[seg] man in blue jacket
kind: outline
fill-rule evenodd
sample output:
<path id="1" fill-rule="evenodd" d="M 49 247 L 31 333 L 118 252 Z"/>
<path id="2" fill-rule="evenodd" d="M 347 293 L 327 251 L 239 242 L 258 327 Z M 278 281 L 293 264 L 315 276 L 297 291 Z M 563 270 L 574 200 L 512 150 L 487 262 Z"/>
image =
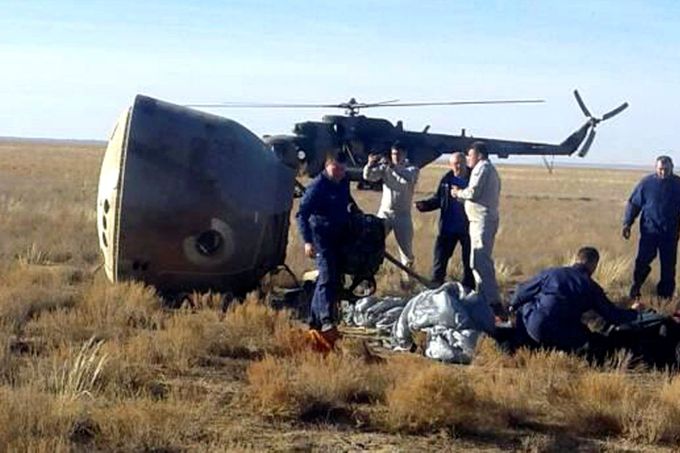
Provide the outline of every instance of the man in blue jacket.
<path id="1" fill-rule="evenodd" d="M 448 262 L 454 252 L 456 245 L 460 243 L 462 251 L 462 262 L 464 271 L 462 284 L 467 288 L 474 289 L 475 285 L 474 275 L 470 265 L 470 255 L 471 249 L 469 231 L 469 224 L 465 211 L 463 203 L 450 195 L 452 186 L 463 188 L 467 187 L 469 171 L 466 166 L 465 154 L 458 152 L 451 155 L 449 163 L 451 169 L 441 178 L 436 192 L 432 197 L 415 203 L 417 209 L 421 212 L 427 212 L 440 209 L 439 232 L 435 241 L 433 260 L 432 281 L 439 286 L 444 283 Z"/>
<path id="2" fill-rule="evenodd" d="M 308 186 L 301 200 L 296 217 L 300 233 L 303 239 L 305 256 L 315 258 L 319 274 L 311 303 L 310 327 L 320 332 L 322 336 L 331 346 L 339 336 L 335 326 L 336 320 L 335 311 L 341 279 L 339 264 L 340 245 L 346 240 L 346 234 L 350 218 L 350 205 L 354 204 L 350 191 L 349 179 L 345 176 L 345 165 L 342 156 L 329 156 L 326 160 L 324 169 Z"/>
<path id="3" fill-rule="evenodd" d="M 638 311 L 618 308 L 610 302 L 603 290 L 591 277 L 599 263 L 599 253 L 595 248 L 585 247 L 579 249 L 574 266 L 552 268 L 545 270 L 526 282 L 518 286 L 510 304 L 510 312 L 516 312 L 516 330 L 522 345 L 547 347 L 568 352 L 574 352 L 601 342 L 599 337 L 588 329 L 581 321 L 582 315 L 587 311 L 593 310 L 611 324 L 619 324 L 632 321 L 637 317 Z"/>
<path id="4" fill-rule="evenodd" d="M 656 173 L 644 177 L 635 188 L 628 201 L 624 217 L 622 235 L 626 240 L 630 238 L 631 227 L 638 215 L 640 215 L 640 237 L 633 278 L 633 283 L 630 290 L 630 297 L 636 299 L 640 297 L 640 290 L 651 270 L 650 264 L 658 253 L 660 264 L 660 279 L 656 289 L 657 295 L 663 298 L 672 298 L 675 288 L 675 278 L 678 236 L 680 225 L 680 177 L 673 174 L 673 162 L 669 156 L 659 156 L 656 160 Z"/>

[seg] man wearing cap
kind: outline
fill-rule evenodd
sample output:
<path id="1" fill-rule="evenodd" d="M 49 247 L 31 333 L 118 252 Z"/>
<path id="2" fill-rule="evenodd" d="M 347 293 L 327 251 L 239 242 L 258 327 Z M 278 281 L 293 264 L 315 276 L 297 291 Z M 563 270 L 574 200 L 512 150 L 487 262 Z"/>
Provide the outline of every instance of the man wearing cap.
<path id="1" fill-rule="evenodd" d="M 672 298 L 675 288 L 675 281 L 678 235 L 680 226 L 680 178 L 673 173 L 673 162 L 669 156 L 661 155 L 656 160 L 655 173 L 646 176 L 636 186 L 628 201 L 624 215 L 622 235 L 627 241 L 630 237 L 631 227 L 640 214 L 640 235 L 637 256 L 635 262 L 632 285 L 629 294 L 631 298 L 636 299 L 640 297 L 641 288 L 651 270 L 650 264 L 658 254 L 660 265 L 660 279 L 656 288 L 657 296 L 664 298 Z"/>

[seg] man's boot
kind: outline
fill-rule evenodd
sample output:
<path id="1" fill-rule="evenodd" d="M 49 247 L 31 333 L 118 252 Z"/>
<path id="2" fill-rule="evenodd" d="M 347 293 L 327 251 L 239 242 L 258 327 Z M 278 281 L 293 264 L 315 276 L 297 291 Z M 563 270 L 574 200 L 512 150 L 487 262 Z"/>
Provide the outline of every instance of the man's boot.
<path id="1" fill-rule="evenodd" d="M 341 337 L 340 333 L 334 325 L 329 324 L 322 326 L 321 330 L 313 329 L 308 330 L 308 335 L 313 350 L 326 354 L 333 350 L 335 348 L 335 344 Z"/>

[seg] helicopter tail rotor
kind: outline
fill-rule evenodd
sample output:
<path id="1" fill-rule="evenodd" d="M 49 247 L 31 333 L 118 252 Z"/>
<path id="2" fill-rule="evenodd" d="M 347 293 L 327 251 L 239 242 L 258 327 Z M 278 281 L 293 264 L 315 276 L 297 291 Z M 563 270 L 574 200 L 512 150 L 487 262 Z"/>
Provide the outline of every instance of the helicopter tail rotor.
<path id="1" fill-rule="evenodd" d="M 596 134 L 594 127 L 591 127 L 590 131 L 585 141 L 585 142 L 579 151 L 578 154 L 579 157 L 585 157 L 587 154 L 595 138 Z"/>
<path id="2" fill-rule="evenodd" d="M 630 105 L 626 102 L 625 102 L 618 107 L 608 112 L 603 115 L 602 120 L 603 121 L 607 120 L 620 113 L 628 107 Z"/>
<path id="3" fill-rule="evenodd" d="M 587 137 L 583 143 L 583 144 L 578 152 L 578 157 L 585 157 L 591 147 L 596 135 L 595 129 L 600 122 L 605 121 L 617 115 L 627 108 L 629 104 L 625 102 L 614 109 L 606 113 L 600 118 L 594 117 L 586 106 L 582 98 L 577 90 L 574 90 L 574 95 L 580 108 L 588 120 L 584 126 L 584 128 L 589 130 Z M 581 139 L 585 136 L 584 134 Z"/>
<path id="4" fill-rule="evenodd" d="M 574 95 L 576 99 L 579 106 L 583 112 L 586 117 L 591 118 L 592 118 L 592 116 L 590 112 L 587 108 L 578 91 L 579 90 L 574 90 Z"/>

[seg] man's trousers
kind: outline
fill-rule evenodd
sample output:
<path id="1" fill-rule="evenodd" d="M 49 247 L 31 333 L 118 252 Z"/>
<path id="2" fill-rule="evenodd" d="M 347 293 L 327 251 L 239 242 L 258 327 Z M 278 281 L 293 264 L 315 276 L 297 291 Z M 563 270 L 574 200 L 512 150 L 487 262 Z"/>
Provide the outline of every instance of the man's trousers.
<path id="1" fill-rule="evenodd" d="M 501 304 L 501 300 L 500 291 L 497 283 L 493 258 L 492 254 L 499 223 L 498 218 L 492 218 L 484 217 L 480 219 L 470 219 L 469 228 L 471 244 L 471 266 L 478 289 L 491 307 L 497 306 Z"/>
<path id="2" fill-rule="evenodd" d="M 408 267 L 412 267 L 415 259 L 412 248 L 413 236 L 414 235 L 412 219 L 410 213 L 380 212 L 377 216 L 384 219 L 385 231 L 386 238 L 392 230 L 394 231 L 396 242 L 397 240 L 401 263 Z"/>
<path id="3" fill-rule="evenodd" d="M 660 263 L 660 279 L 657 286 L 657 295 L 664 298 L 672 298 L 675 288 L 675 280 L 678 239 L 674 236 L 665 236 L 647 233 L 640 236 L 638 251 L 635 263 L 633 279 L 633 284 L 630 291 L 630 297 L 635 298 L 640 297 L 640 290 L 651 270 L 650 264 L 658 254 Z"/>
<path id="4" fill-rule="evenodd" d="M 335 324 L 336 320 L 335 314 L 338 295 L 338 291 L 340 284 L 340 276 L 338 264 L 338 255 L 337 251 L 331 248 L 324 248 L 317 251 L 316 262 L 318 273 L 318 277 L 310 308 L 310 326 L 316 329 L 320 329 L 326 326 Z"/>
<path id="5" fill-rule="evenodd" d="M 451 233 L 453 234 L 440 233 L 435 240 L 433 259 L 432 279 L 435 284 L 439 285 L 443 284 L 446 276 L 448 262 L 455 250 L 456 245 L 460 243 L 462 251 L 463 275 L 462 283 L 466 288 L 475 289 L 475 280 L 470 263 L 471 247 L 470 237 L 468 233 Z"/>

